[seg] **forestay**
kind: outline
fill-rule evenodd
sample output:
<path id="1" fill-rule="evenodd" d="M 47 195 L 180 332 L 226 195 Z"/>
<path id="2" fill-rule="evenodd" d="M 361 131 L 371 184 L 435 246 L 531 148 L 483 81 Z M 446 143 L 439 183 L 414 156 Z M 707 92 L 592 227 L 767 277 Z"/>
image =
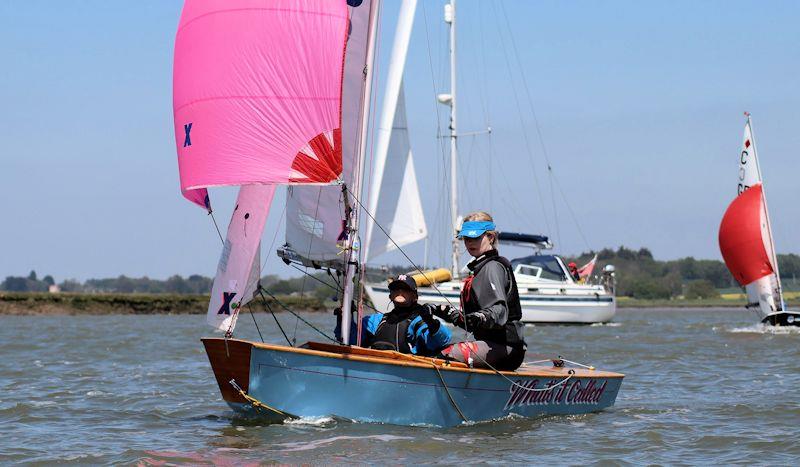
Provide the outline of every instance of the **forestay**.
<path id="1" fill-rule="evenodd" d="M 341 253 L 345 238 L 346 208 L 341 186 L 291 186 L 287 193 L 285 246 L 278 252 L 282 257 L 311 266 L 344 270 L 344 257 Z M 367 64 L 367 52 L 370 12 L 372 0 L 359 1 L 349 0 L 348 5 L 350 25 L 344 66 L 342 116 L 342 182 L 347 187 L 351 187 L 356 176 L 359 134 L 361 130 L 365 88 L 365 78 L 364 71 Z"/>
<path id="2" fill-rule="evenodd" d="M 376 150 L 368 207 L 375 219 L 367 217 L 364 260 L 367 261 L 383 253 L 427 237 L 427 228 L 423 212 L 410 143 L 406 115 L 402 78 L 417 0 L 407 0 L 402 3 L 389 67 L 382 112 L 378 130 Z M 376 228 L 376 223 L 385 229 L 386 233 Z"/>
<path id="3" fill-rule="evenodd" d="M 238 0 L 216 1 L 190 0 L 185 3 L 176 37 L 173 88 L 174 121 L 182 193 L 191 201 L 208 208 L 206 188 L 213 186 L 242 186 L 229 226 L 213 287 L 208 314 L 208 322 L 222 331 L 232 332 L 238 310 L 253 297 L 260 272 L 258 256 L 261 234 L 277 184 L 330 184 L 340 179 L 342 170 L 341 116 L 343 64 L 348 18 L 347 6 L 343 0 Z"/>

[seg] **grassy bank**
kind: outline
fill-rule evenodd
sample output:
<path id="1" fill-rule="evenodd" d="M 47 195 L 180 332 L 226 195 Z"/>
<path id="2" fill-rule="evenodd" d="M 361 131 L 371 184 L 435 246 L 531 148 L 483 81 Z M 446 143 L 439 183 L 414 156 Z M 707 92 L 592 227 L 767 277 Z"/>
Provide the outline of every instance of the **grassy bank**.
<path id="1" fill-rule="evenodd" d="M 117 294 L 49 293 L 27 292 L 22 293 L 0 292 L 0 315 L 66 315 L 89 314 L 99 315 L 120 314 L 202 314 L 206 313 L 209 295 L 151 294 Z M 713 299 L 660 299 L 648 300 L 618 297 L 617 302 L 619 308 L 729 307 L 734 308 L 742 308 L 745 303 L 744 296 L 732 294 Z M 277 297 L 279 303 L 268 297 L 268 302 L 274 311 L 283 311 L 281 303 L 295 311 L 330 311 L 335 304 L 324 303 L 317 299 L 284 295 Z M 787 294 L 788 306 L 796 309 L 800 308 L 800 294 Z M 255 300 L 254 307 L 259 311 L 265 310 L 259 300 Z"/>
<path id="2" fill-rule="evenodd" d="M 695 308 L 712 307 L 723 308 L 727 307 L 736 308 L 742 308 L 746 305 L 746 300 L 743 294 L 724 294 L 720 298 L 702 299 L 650 299 L 646 300 L 627 297 L 617 297 L 618 308 Z M 800 294 L 796 293 L 787 293 L 785 298 L 787 301 L 787 307 L 794 309 L 800 308 Z"/>
<path id="3" fill-rule="evenodd" d="M 0 315 L 65 315 L 88 314 L 100 315 L 119 314 L 205 314 L 208 306 L 209 295 L 150 294 L 119 294 L 43 293 L 29 292 L 21 293 L 1 292 L 0 297 Z M 276 296 L 279 301 L 295 311 L 323 311 L 331 308 L 317 299 L 292 296 Z M 268 297 L 268 301 L 275 311 L 282 311 L 282 306 Z M 264 310 L 259 301 L 257 301 L 259 311 Z"/>

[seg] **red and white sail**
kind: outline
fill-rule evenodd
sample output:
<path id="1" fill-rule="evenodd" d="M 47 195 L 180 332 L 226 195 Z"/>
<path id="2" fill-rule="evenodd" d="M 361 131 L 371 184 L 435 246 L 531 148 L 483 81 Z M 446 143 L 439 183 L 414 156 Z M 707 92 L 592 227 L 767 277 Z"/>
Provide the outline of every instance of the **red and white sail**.
<path id="1" fill-rule="evenodd" d="M 781 295 L 778 269 L 761 175 L 749 115 L 739 156 L 739 167 L 737 195 L 724 214 L 719 231 L 719 242 L 722 255 L 727 267 L 739 284 L 745 287 L 749 304 L 757 304 L 762 317 L 783 308 Z"/>
<path id="2" fill-rule="evenodd" d="M 182 193 L 188 199 L 208 209 L 207 188 L 215 186 L 241 186 L 224 245 L 213 287 L 207 321 L 220 330 L 232 332 L 239 309 L 253 297 L 260 273 L 259 250 L 261 235 L 277 184 L 330 184 L 338 181 L 342 173 L 342 76 L 348 20 L 347 5 L 344 0 L 186 0 L 175 40 L 173 95 L 175 133 Z"/>

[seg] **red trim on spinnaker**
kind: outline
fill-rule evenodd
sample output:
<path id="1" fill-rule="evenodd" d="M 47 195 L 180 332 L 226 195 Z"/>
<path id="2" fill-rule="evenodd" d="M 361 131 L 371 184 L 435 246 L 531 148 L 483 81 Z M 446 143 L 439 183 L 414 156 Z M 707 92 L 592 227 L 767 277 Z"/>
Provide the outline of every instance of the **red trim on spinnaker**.
<path id="1" fill-rule="evenodd" d="M 719 243 L 721 252 L 726 265 L 739 284 L 743 286 L 751 283 L 774 272 L 765 247 L 765 242 L 762 237 L 761 218 L 763 207 L 762 185 L 759 183 L 746 190 L 730 204 L 721 221 L 719 232 Z"/>
<path id="2" fill-rule="evenodd" d="M 301 173 L 305 177 L 295 177 L 289 180 L 294 183 L 329 183 L 337 179 L 342 172 L 342 138 L 341 127 L 332 131 L 333 144 L 323 132 L 307 143 L 316 158 L 310 156 L 302 152 L 297 153 L 291 167 L 295 171 Z"/>

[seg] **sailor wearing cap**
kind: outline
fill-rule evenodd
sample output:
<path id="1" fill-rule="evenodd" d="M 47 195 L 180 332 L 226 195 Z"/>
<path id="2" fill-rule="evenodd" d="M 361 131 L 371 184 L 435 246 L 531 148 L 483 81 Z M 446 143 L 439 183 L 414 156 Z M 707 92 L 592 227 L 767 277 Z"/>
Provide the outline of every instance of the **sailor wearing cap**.
<path id="1" fill-rule="evenodd" d="M 390 297 L 394 308 L 386 314 L 376 313 L 362 318 L 362 346 L 382 350 L 392 350 L 404 353 L 426 356 L 434 356 L 449 343 L 451 336 L 450 330 L 439 322 L 433 315 L 434 306 L 427 304 L 423 305 L 418 303 L 417 285 L 412 275 L 400 274 L 389 283 Z M 341 340 L 340 331 L 341 321 L 338 317 L 335 331 L 336 337 Z M 356 328 L 352 322 L 351 334 L 351 344 L 355 344 Z"/>
<path id="2" fill-rule="evenodd" d="M 479 367 L 490 367 L 501 370 L 514 370 L 520 366 L 524 358 L 526 347 L 521 319 L 521 307 L 515 278 L 509 261 L 498 254 L 496 228 L 491 216 L 483 211 L 467 215 L 457 236 L 464 240 L 466 249 L 474 259 L 467 265 L 471 275 L 465 279 L 461 292 L 462 312 L 450 307 L 434 310 L 441 318 L 471 332 L 476 340 L 472 342 L 461 342 L 448 347 L 442 351 L 444 356 Z"/>

